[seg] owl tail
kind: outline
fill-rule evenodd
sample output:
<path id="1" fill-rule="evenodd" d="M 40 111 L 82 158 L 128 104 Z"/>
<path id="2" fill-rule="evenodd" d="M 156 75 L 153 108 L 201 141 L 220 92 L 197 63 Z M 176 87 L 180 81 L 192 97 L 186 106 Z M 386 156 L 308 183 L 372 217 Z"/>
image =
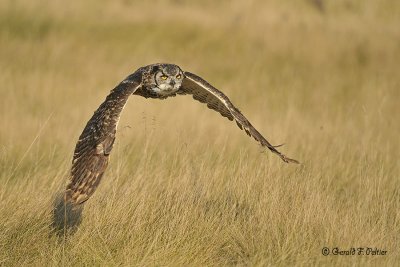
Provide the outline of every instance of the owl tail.
<path id="1" fill-rule="evenodd" d="M 66 200 L 64 192 L 57 195 L 53 204 L 53 210 L 52 227 L 57 235 L 60 237 L 71 235 L 75 233 L 79 226 L 82 221 L 82 217 L 83 205 L 73 205 L 70 201 Z"/>

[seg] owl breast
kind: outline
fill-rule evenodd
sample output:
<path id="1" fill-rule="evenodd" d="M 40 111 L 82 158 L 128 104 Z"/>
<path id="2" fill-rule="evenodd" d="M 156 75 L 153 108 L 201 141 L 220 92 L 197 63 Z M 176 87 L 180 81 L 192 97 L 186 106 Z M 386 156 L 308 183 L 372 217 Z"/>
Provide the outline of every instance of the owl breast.
<path id="1" fill-rule="evenodd" d="M 151 98 L 164 99 L 171 96 L 175 96 L 177 91 L 179 90 L 179 86 L 178 88 L 174 87 L 166 87 L 162 85 L 158 86 L 154 85 L 150 86 L 144 86 L 135 91 L 134 94 L 142 96 L 146 98 Z"/>
<path id="2" fill-rule="evenodd" d="M 175 95 L 179 88 L 174 87 L 176 86 L 171 86 L 167 84 L 162 84 L 157 87 L 154 87 L 149 90 L 151 90 L 155 93 L 160 96 L 166 96 Z"/>

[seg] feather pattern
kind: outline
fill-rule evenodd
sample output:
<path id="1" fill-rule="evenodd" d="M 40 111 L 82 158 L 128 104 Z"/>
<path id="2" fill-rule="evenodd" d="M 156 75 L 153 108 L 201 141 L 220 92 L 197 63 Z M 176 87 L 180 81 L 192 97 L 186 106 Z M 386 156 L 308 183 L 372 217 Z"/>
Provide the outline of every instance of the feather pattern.
<path id="1" fill-rule="evenodd" d="M 276 154 L 286 163 L 300 163 L 296 160 L 289 158 L 280 152 L 272 145 L 258 132 L 241 112 L 234 106 L 226 95 L 195 74 L 188 72 L 184 72 L 184 78 L 179 94 L 188 94 L 192 95 L 194 99 L 207 104 L 207 107 L 218 112 L 223 116 L 228 118 L 230 120 L 234 120 L 240 129 L 244 130 L 246 134 L 252 137 L 259 142 L 261 146 L 268 148 L 271 151 Z"/>
<path id="2" fill-rule="evenodd" d="M 114 144 L 117 126 L 121 113 L 129 97 L 140 85 L 140 79 L 135 82 L 122 82 L 110 92 L 106 99 L 94 113 L 92 117 L 87 124 L 79 138 L 74 152 L 70 179 L 68 183 L 65 196 L 66 200 L 74 204 L 80 204 L 84 202 L 91 196 L 98 185 L 107 167 L 109 160 L 109 156 Z"/>

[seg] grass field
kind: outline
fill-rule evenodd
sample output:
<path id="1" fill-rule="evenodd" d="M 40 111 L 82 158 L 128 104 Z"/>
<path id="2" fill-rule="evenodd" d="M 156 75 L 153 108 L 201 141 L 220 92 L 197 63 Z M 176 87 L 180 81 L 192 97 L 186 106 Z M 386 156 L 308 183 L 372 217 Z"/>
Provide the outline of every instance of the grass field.
<path id="1" fill-rule="evenodd" d="M 8 1 L 0 0 L 0 265 L 9 266 L 31 265 L 36 266 L 209 266 L 232 265 L 263 266 L 357 265 L 394 266 L 400 264 L 400 104 L 400 2 L 366 0 L 310 1 L 184 1 L 73 1 Z M 199 75 L 227 94 L 256 127 L 273 144 L 286 143 L 280 151 L 300 161 L 302 165 L 287 165 L 270 152 L 265 153 L 233 123 L 185 95 L 162 101 L 131 97 L 119 123 L 119 131 L 109 167 L 98 189 L 85 206 L 82 223 L 76 233 L 65 241 L 59 239 L 50 228 L 52 204 L 57 193 L 62 190 L 68 177 L 74 146 L 86 122 L 111 89 L 139 67 L 156 62 L 171 62 Z M 321 255 L 324 247 L 331 249 L 375 248 L 387 251 L 386 255 Z"/>

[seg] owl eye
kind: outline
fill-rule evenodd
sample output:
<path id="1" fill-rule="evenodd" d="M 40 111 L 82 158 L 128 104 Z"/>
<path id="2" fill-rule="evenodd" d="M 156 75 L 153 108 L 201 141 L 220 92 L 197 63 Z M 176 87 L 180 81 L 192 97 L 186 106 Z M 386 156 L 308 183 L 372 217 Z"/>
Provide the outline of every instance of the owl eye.
<path id="1" fill-rule="evenodd" d="M 161 79 L 166 80 L 167 78 L 167 76 L 166 75 L 163 75 L 162 74 Z"/>
<path id="2" fill-rule="evenodd" d="M 181 74 L 179 74 L 175 77 L 178 79 L 182 78 L 181 77 Z"/>

